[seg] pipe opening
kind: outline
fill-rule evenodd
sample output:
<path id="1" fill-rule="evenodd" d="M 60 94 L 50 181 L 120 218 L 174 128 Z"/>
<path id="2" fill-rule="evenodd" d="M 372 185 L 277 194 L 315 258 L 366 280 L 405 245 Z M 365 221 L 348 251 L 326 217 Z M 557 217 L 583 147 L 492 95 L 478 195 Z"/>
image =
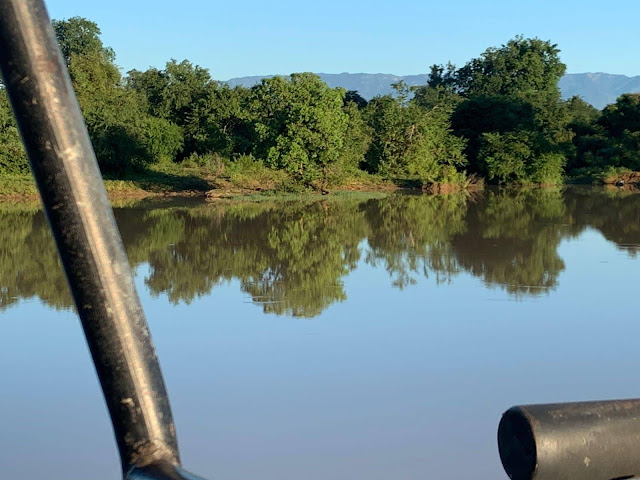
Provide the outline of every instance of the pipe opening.
<path id="1" fill-rule="evenodd" d="M 501 461 L 506 472 L 512 480 L 530 480 L 535 472 L 537 463 L 537 452 L 533 432 L 529 421 L 522 411 L 517 408 L 513 408 L 504 413 L 500 422 L 498 430 L 498 444 Z"/>

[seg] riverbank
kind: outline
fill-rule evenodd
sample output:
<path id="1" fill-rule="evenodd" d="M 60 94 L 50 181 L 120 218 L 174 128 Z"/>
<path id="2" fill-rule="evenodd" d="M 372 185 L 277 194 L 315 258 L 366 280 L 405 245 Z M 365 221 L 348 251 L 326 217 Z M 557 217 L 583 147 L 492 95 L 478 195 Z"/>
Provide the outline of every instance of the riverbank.
<path id="1" fill-rule="evenodd" d="M 482 179 L 473 178 L 463 183 L 424 183 L 409 179 L 397 179 L 391 180 L 361 172 L 348 176 L 330 186 L 304 186 L 296 183 L 282 171 L 271 171 L 266 169 L 257 175 L 238 175 L 233 172 L 214 172 L 206 168 L 175 168 L 165 166 L 123 176 L 119 178 L 105 177 L 105 185 L 109 198 L 113 201 L 136 200 L 153 197 L 162 197 L 204 198 L 210 201 L 239 198 L 298 198 L 302 196 L 319 196 L 340 194 L 348 192 L 379 193 L 383 194 L 402 191 L 435 195 L 453 193 L 463 191 L 479 191 L 485 187 Z M 0 176 L 0 203 L 37 201 L 39 198 L 34 179 L 28 175 Z M 614 174 L 576 179 L 568 179 L 566 183 L 613 185 L 636 188 L 640 185 L 640 172 L 622 171 Z"/>
<path id="2" fill-rule="evenodd" d="M 339 180 L 335 180 L 327 185 L 315 185 L 305 186 L 298 183 L 284 172 L 265 168 L 255 172 L 238 172 L 233 170 L 219 171 L 205 167 L 181 168 L 165 165 L 140 172 L 124 175 L 119 178 L 105 176 L 105 187 L 111 200 L 143 199 L 149 197 L 199 197 L 211 200 L 256 196 L 292 198 L 303 196 L 321 196 L 343 192 L 386 193 L 401 191 L 422 192 L 430 194 L 442 194 L 465 190 L 479 190 L 483 188 L 483 182 L 475 179 L 459 184 L 443 183 L 425 183 L 409 179 L 399 179 L 389 180 L 382 177 L 361 172 L 345 175 Z M 0 176 L 0 202 L 21 202 L 38 200 L 38 193 L 33 177 L 26 175 Z"/>
<path id="3" fill-rule="evenodd" d="M 185 198 L 198 197 L 210 200 L 260 196 L 269 197 L 281 197 L 320 196 L 342 192 L 358 192 L 389 193 L 400 190 L 416 190 L 405 186 L 400 186 L 391 182 L 379 181 L 352 181 L 328 190 L 322 190 L 301 187 L 297 189 L 287 188 L 280 188 L 271 185 L 263 186 L 249 186 L 232 182 L 227 180 L 183 177 L 177 176 L 156 176 L 152 178 L 105 179 L 105 187 L 110 200 L 136 200 L 154 197 L 181 197 Z M 8 176 L 0 178 L 0 203 L 38 201 L 39 195 L 34 180 L 28 176 Z"/>

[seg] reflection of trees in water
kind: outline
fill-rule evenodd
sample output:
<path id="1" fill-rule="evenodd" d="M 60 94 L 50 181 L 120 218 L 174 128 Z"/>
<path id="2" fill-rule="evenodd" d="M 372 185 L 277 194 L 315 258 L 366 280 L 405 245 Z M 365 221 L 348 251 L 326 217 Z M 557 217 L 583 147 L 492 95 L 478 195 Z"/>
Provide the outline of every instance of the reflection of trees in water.
<path id="1" fill-rule="evenodd" d="M 567 215 L 561 192 L 556 190 L 534 189 L 514 192 L 487 192 L 480 202 L 470 206 L 466 220 L 467 231 L 453 239 L 452 248 L 461 268 L 482 279 L 486 284 L 499 286 L 513 294 L 537 295 L 555 286 L 560 272 L 564 270 L 564 262 L 558 257 L 557 248 L 562 238 L 568 234 Z"/>
<path id="2" fill-rule="evenodd" d="M 253 300 L 262 304 L 266 312 L 304 316 L 315 316 L 332 303 L 346 299 L 341 278 L 355 267 L 359 258 L 358 243 L 363 236 L 361 216 L 355 202 L 316 202 L 303 204 L 257 205 L 224 209 L 213 207 L 173 211 L 159 211 L 180 219 L 183 233 L 178 241 L 166 242 L 166 248 L 149 249 L 148 260 L 152 269 L 147 284 L 154 293 L 167 293 L 171 301 L 191 301 L 195 296 L 207 294 L 219 282 L 239 279 L 243 290 L 252 296 Z"/>
<path id="3" fill-rule="evenodd" d="M 123 208 L 114 210 L 132 266 L 149 263 L 149 275 L 145 280 L 153 295 L 166 294 L 171 302 L 190 302 L 196 297 L 209 294 L 216 285 L 236 279 L 253 301 L 262 305 L 265 312 L 301 316 L 316 316 L 333 303 L 346 299 L 343 279 L 361 260 L 360 244 L 367 239 L 364 261 L 387 270 L 395 287 L 404 288 L 423 276 L 434 276 L 438 282 L 450 280 L 464 270 L 515 295 L 535 295 L 555 287 L 564 264 L 556 252 L 561 239 L 577 235 L 590 225 L 635 255 L 640 243 L 640 196 L 598 189 L 570 188 L 564 190 L 488 191 L 481 196 L 395 196 L 371 200 L 334 200 L 163 208 Z M 71 305 L 71 299 L 43 214 L 31 209 L 0 210 L 0 310 L 22 299 L 36 296 L 57 309 Z"/>
<path id="4" fill-rule="evenodd" d="M 608 189 L 598 188 L 570 188 L 565 194 L 567 209 L 573 213 L 575 224 L 592 227 L 600 231 L 607 240 L 614 243 L 634 257 L 640 252 L 640 193 L 612 187 Z"/>
<path id="5" fill-rule="evenodd" d="M 0 311 L 22 299 L 37 297 L 50 306 L 59 309 L 71 306 L 71 297 L 53 241 L 43 212 L 35 209 L 24 209 L 0 210 Z"/>
<path id="6" fill-rule="evenodd" d="M 465 218 L 467 207 L 467 197 L 463 195 L 439 196 L 404 195 L 391 197 L 373 202 L 368 202 L 365 206 L 366 218 L 369 228 L 367 262 L 375 266 L 383 264 L 393 280 L 393 285 L 401 289 L 416 282 L 415 274 L 429 275 L 434 274 L 438 282 L 447 281 L 459 270 L 451 249 L 451 240 L 454 236 L 462 234 L 466 229 Z"/>
<path id="7" fill-rule="evenodd" d="M 256 301 L 265 301 L 264 308 L 266 312 L 289 313 L 298 316 L 314 316 L 319 314 L 333 302 L 346 300 L 342 279 L 347 273 L 355 268 L 360 257 L 358 244 L 364 233 L 365 225 L 356 204 L 346 205 L 331 203 L 317 203 L 309 205 L 303 210 L 294 209 L 284 219 L 278 212 L 274 217 L 264 247 L 264 254 L 267 258 L 268 267 L 248 281 L 243 279 L 242 288 Z"/>

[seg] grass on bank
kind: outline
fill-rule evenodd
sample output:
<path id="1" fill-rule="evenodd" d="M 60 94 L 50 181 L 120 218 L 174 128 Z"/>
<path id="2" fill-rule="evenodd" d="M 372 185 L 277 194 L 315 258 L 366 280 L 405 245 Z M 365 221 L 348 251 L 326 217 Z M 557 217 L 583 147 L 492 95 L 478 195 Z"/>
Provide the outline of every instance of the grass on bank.
<path id="1" fill-rule="evenodd" d="M 105 175 L 105 186 L 110 198 L 140 198 L 154 196 L 204 196 L 210 191 L 212 198 L 219 195 L 224 197 L 247 195 L 292 196 L 320 194 L 320 185 L 305 186 L 296 181 L 292 176 L 281 170 L 272 170 L 250 156 L 240 157 L 231 162 L 214 155 L 193 156 L 180 163 L 163 163 L 150 166 L 142 170 L 127 172 L 120 175 Z M 0 201 L 29 200 L 38 200 L 38 192 L 33 178 L 29 175 L 0 175 Z M 358 191 L 378 191 L 392 188 L 393 184 L 378 177 L 364 172 L 356 172 L 330 178 L 329 188 L 334 189 Z"/>
<path id="2" fill-rule="evenodd" d="M 427 184 L 415 179 L 399 178 L 385 179 L 378 175 L 371 175 L 361 170 L 351 171 L 329 171 L 326 182 L 303 186 L 286 172 L 269 168 L 251 156 L 241 156 L 231 161 L 223 159 L 216 155 L 193 155 L 179 164 L 170 162 L 157 164 L 138 171 L 125 173 L 117 177 L 110 175 L 105 176 L 105 186 L 111 199 L 136 199 L 154 196 L 206 196 L 213 198 L 259 197 L 298 198 L 302 196 L 313 196 L 330 191 L 333 196 L 343 192 L 388 192 L 400 189 L 423 191 L 427 193 L 449 193 L 462 190 L 473 190 L 482 189 L 483 180 L 474 176 L 465 177 L 464 182 L 445 184 Z M 32 177 L 28 175 L 2 175 L 0 179 L 0 201 L 38 200 L 38 193 Z M 610 169 L 600 173 L 585 172 L 580 176 L 570 179 L 571 183 L 594 183 L 615 184 L 622 180 L 626 185 L 640 183 L 640 172 L 633 172 L 627 169 Z"/>
<path id="3" fill-rule="evenodd" d="M 579 169 L 568 179 L 568 183 L 576 183 L 614 185 L 621 182 L 626 185 L 636 184 L 640 184 L 640 172 L 623 167 L 610 167 L 603 170 L 591 169 Z"/>
<path id="4" fill-rule="evenodd" d="M 12 198 L 23 198 L 38 197 L 38 192 L 35 183 L 32 177 L 27 175 L 4 175 L 0 177 L 0 200 L 9 200 Z"/>

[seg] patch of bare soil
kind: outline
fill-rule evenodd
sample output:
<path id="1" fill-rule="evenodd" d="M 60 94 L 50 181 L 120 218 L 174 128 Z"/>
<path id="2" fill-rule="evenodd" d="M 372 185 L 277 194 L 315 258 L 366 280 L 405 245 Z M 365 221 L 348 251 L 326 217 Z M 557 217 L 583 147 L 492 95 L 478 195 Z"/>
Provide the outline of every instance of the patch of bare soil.
<path id="1" fill-rule="evenodd" d="M 335 190 L 340 191 L 346 191 L 369 192 L 391 192 L 399 190 L 401 188 L 396 185 L 389 183 L 372 183 L 354 182 L 350 182 L 334 188 Z"/>

